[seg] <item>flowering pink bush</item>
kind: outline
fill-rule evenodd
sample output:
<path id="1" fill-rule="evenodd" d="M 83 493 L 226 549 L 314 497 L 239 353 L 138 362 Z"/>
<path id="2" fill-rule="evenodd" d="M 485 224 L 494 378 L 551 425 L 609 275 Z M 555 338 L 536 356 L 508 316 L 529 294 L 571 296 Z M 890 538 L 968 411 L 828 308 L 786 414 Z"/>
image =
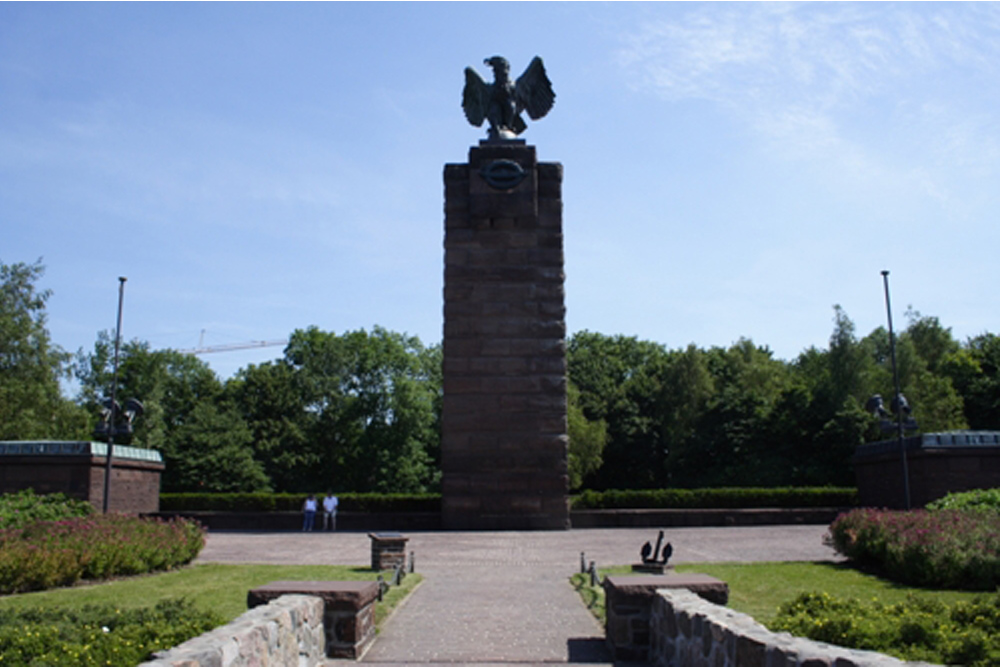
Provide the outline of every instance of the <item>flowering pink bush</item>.
<path id="1" fill-rule="evenodd" d="M 24 527 L 0 531 L 0 594 L 19 592 L 69 585 L 83 579 L 102 579 L 168 569 L 187 563 L 195 558 L 204 545 L 204 529 L 195 522 L 179 519 L 168 521 L 140 518 L 121 515 L 97 515 L 53 521 L 39 521 Z"/>
<path id="2" fill-rule="evenodd" d="M 1000 584 L 1000 514 L 955 510 L 924 511 L 918 510 L 905 512 L 867 509 L 860 509 L 843 514 L 831 525 L 829 539 L 836 550 L 862 567 L 874 568 L 888 578 L 912 585 L 958 589 L 995 590 Z"/>

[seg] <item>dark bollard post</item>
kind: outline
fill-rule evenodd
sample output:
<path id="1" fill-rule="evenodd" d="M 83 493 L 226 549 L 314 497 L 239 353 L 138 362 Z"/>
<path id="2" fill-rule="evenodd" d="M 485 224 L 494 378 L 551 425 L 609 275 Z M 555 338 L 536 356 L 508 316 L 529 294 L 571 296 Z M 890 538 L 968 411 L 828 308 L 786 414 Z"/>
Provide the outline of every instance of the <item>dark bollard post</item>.
<path id="1" fill-rule="evenodd" d="M 585 557 L 585 553 L 581 551 L 580 554 L 580 573 L 586 573 L 587 569 Z"/>
<path id="2" fill-rule="evenodd" d="M 411 551 L 410 554 L 409 568 L 409 572 L 412 573 L 415 571 L 415 552 Z"/>
<path id="3" fill-rule="evenodd" d="M 599 582 L 596 567 L 596 562 L 591 560 L 589 569 L 590 577 L 590 586 L 597 586 Z"/>

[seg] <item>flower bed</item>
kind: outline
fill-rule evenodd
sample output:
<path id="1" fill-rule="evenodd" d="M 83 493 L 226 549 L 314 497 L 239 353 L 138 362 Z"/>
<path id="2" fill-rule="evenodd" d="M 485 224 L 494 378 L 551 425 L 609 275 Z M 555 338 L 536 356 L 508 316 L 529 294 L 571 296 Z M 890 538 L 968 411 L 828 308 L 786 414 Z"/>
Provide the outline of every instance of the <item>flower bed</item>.
<path id="1" fill-rule="evenodd" d="M 1000 514 L 975 511 L 951 510 L 926 511 L 920 510 L 906 512 L 863 509 L 841 515 L 830 527 L 830 540 L 835 549 L 861 567 L 874 569 L 887 578 L 912 585 L 956 589 L 991 591 L 1000 586 Z"/>
<path id="2" fill-rule="evenodd" d="M 188 563 L 195 558 L 204 545 L 204 531 L 197 523 L 185 520 L 162 521 L 119 515 L 100 515 L 51 521 L 39 521 L 23 527 L 0 530 L 0 595 L 70 585 L 82 579 L 99 579 L 164 570 Z"/>

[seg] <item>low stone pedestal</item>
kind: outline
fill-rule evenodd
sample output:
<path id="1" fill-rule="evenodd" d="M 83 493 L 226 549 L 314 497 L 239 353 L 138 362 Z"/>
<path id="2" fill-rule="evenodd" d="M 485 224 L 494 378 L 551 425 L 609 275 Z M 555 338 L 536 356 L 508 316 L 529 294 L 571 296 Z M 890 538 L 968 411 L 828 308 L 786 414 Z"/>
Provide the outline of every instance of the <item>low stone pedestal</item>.
<path id="1" fill-rule="evenodd" d="M 674 566 L 661 563 L 635 563 L 631 565 L 631 572 L 647 574 L 662 575 L 668 572 L 673 572 Z"/>
<path id="2" fill-rule="evenodd" d="M 378 571 L 405 567 L 406 555 L 406 544 L 408 540 L 402 534 L 393 532 L 369 533 L 371 541 L 371 569 Z"/>
<path id="3" fill-rule="evenodd" d="M 375 640 L 374 604 L 378 596 L 379 586 L 376 581 L 277 581 L 249 591 L 247 603 L 250 609 L 287 594 L 311 595 L 321 598 L 325 604 L 323 617 L 326 641 L 326 656 L 333 658 L 359 659 Z"/>
<path id="4" fill-rule="evenodd" d="M 724 605 L 728 602 L 728 584 L 705 574 L 688 573 L 663 575 L 610 575 L 605 577 L 603 584 L 606 596 L 606 639 L 616 661 L 620 660 L 645 662 L 649 659 L 650 643 L 650 620 L 657 589 L 686 589 L 715 604 Z"/>

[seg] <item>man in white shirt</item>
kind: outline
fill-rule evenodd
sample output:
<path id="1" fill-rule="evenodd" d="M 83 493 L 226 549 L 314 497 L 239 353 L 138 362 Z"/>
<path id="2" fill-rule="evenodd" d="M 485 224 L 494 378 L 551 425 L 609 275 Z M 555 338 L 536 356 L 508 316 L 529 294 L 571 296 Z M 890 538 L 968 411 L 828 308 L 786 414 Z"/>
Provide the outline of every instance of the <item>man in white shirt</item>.
<path id="1" fill-rule="evenodd" d="M 329 530 L 336 531 L 336 518 L 337 508 L 339 504 L 339 500 L 332 492 L 328 492 L 322 503 L 324 512 L 323 517 L 323 529 L 327 530 L 329 525 Z"/>

